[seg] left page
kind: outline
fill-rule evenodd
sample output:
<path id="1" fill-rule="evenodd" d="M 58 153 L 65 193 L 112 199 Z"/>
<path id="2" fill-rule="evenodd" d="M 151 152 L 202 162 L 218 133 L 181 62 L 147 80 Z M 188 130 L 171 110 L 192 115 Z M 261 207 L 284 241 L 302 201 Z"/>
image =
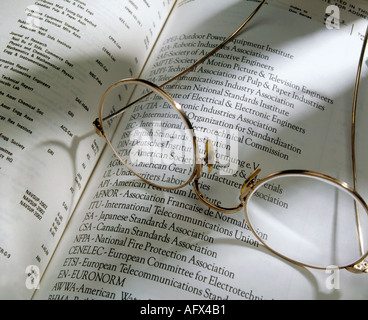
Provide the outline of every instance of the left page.
<path id="1" fill-rule="evenodd" d="M 138 76 L 170 10 L 171 1 L 148 1 L 144 0 L 89 2 L 64 0 L 50 1 L 22 1 L 10 6 L 5 2 L 1 2 L 0 7 L 2 14 L 0 38 L 0 188 L 0 299 L 29 298 L 38 286 L 37 281 L 46 267 L 78 200 L 99 157 L 104 142 L 96 138 L 92 123 L 97 116 L 99 100 L 107 85 L 124 77 Z"/>

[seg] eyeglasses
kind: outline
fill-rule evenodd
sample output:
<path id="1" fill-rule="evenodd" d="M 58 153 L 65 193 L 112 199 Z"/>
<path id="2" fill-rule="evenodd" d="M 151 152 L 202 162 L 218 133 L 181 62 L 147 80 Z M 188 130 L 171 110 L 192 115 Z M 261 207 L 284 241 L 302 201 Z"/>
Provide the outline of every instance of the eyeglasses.
<path id="1" fill-rule="evenodd" d="M 193 69 L 236 37 L 264 4 L 264 0 L 257 7 L 235 32 L 222 43 L 187 69 L 160 86 L 146 80 L 129 78 L 119 81 L 108 88 L 101 99 L 99 116 L 94 123 L 97 133 L 104 138 L 116 156 L 130 171 L 149 184 L 159 188 L 173 190 L 192 184 L 196 195 L 205 204 L 216 211 L 228 214 L 244 210 L 247 223 L 257 239 L 267 248 L 282 258 L 302 266 L 319 269 L 326 269 L 332 266 L 355 272 L 368 272 L 368 265 L 364 260 L 368 254 L 368 233 L 363 233 L 368 227 L 368 207 L 363 198 L 358 194 L 355 183 L 354 188 L 345 183 L 325 174 L 304 170 L 288 170 L 275 173 L 258 180 L 259 169 L 249 175 L 240 189 L 239 203 L 232 207 L 225 207 L 207 192 L 209 188 L 201 182 L 205 164 L 210 175 L 215 165 L 215 151 L 211 141 L 207 139 L 204 157 L 200 153 L 197 138 L 191 122 L 179 103 L 163 89 L 168 84 Z M 356 182 L 355 149 L 355 115 L 361 67 L 367 40 L 367 34 L 363 46 L 357 77 L 353 105 L 352 136 L 353 174 Z M 308 206 L 300 206 L 300 198 L 308 199 Z"/>

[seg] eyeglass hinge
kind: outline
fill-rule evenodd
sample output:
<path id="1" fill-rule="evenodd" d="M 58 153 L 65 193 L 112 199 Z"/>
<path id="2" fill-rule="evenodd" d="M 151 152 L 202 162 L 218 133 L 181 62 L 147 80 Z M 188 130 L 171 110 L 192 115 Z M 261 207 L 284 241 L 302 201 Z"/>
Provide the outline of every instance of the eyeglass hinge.
<path id="1" fill-rule="evenodd" d="M 345 268 L 349 271 L 355 273 L 368 273 L 368 262 L 364 260 L 359 263 L 352 266 Z"/>
<path id="2" fill-rule="evenodd" d="M 96 118 L 94 122 L 93 123 L 93 124 L 95 128 L 96 133 L 101 137 L 104 137 L 103 129 L 99 120 L 99 118 Z"/>

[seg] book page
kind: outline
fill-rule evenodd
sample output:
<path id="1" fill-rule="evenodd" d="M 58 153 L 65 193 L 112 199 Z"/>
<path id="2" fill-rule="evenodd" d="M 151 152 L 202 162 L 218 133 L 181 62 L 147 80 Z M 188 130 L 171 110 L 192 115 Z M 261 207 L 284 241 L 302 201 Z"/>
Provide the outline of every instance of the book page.
<path id="1" fill-rule="evenodd" d="M 300 267 L 282 259 L 266 250 L 252 234 L 242 211 L 227 215 L 207 207 L 197 199 L 191 184 L 178 190 L 164 191 L 143 182 L 124 167 L 112 152 L 106 149 L 65 235 L 36 295 L 35 299 L 198 299 L 219 300 L 234 299 L 251 300 L 274 299 L 366 299 L 367 276 L 352 274 L 345 270 L 326 271 Z M 193 125 L 203 158 L 206 140 L 211 138 L 217 155 L 214 172 L 208 173 L 205 165 L 199 188 L 214 202 L 225 207 L 238 206 L 241 185 L 255 170 L 261 168 L 261 176 L 284 169 L 301 169 L 316 170 L 352 183 L 350 152 L 350 116 L 356 70 L 361 48 L 364 24 L 357 15 L 346 15 L 345 21 L 354 21 L 353 33 L 351 24 L 331 30 L 323 23 L 327 4 L 317 0 L 305 7 L 299 2 L 294 11 L 302 10 L 302 15 L 270 3 L 262 8 L 240 36 L 191 72 L 164 87 L 180 104 Z M 257 3 L 253 1 L 217 1 L 194 0 L 179 1 L 142 75 L 159 85 L 183 70 L 221 42 L 253 11 Z M 363 166 L 367 159 L 363 138 L 367 133 L 361 120 L 358 125 L 360 151 L 358 156 L 359 190 L 363 195 L 367 194 L 367 173 Z M 132 117 L 131 126 L 121 127 L 121 137 L 129 137 L 136 123 Z M 362 118 L 367 112 L 361 109 L 368 95 L 361 91 L 359 109 Z M 176 167 L 168 165 L 164 174 L 175 179 Z M 365 63 L 361 85 L 366 84 L 367 68 Z M 268 235 L 260 228 L 256 234 L 261 238 Z M 318 16 L 306 17 L 311 7 Z M 308 199 L 300 198 L 300 206 L 308 205 Z M 277 193 L 277 186 L 270 186 L 273 192 Z"/>
<path id="2" fill-rule="evenodd" d="M 0 276 L 1 296 L 7 298 L 29 298 L 37 286 L 37 280 L 43 272 L 85 186 L 104 144 L 95 134 L 92 122 L 97 117 L 100 97 L 109 84 L 127 76 L 138 76 L 171 8 L 170 1 L 108 1 L 91 3 L 80 1 L 18 1 L 16 5 L 1 4 L 2 22 L 0 65 L 1 70 L 0 139 Z"/>

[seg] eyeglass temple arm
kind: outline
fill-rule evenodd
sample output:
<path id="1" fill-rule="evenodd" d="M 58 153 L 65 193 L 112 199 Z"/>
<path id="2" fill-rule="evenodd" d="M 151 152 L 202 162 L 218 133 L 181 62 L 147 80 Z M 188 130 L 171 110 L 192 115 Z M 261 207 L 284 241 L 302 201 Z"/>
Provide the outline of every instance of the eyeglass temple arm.
<path id="1" fill-rule="evenodd" d="M 356 162 L 356 115 L 358 95 L 361 73 L 365 52 L 366 47 L 368 40 L 368 25 L 367 27 L 363 43 L 360 57 L 357 72 L 354 90 L 353 103 L 352 109 L 351 130 L 351 145 L 352 159 L 353 181 L 353 188 L 356 193 L 357 191 L 357 185 Z M 365 251 L 362 231 L 359 214 L 358 205 L 356 201 L 354 201 L 356 222 L 358 239 L 359 239 L 359 246 L 361 254 L 364 255 Z M 352 266 L 347 268 L 347 270 L 357 273 L 362 273 L 360 272 L 368 273 L 368 264 L 364 259 L 356 264 Z"/>
<path id="2" fill-rule="evenodd" d="M 164 83 L 159 86 L 163 87 L 168 84 L 177 79 L 198 66 L 211 56 L 221 49 L 238 35 L 245 26 L 255 15 L 260 9 L 267 0 L 262 0 L 256 8 L 242 24 L 227 38 L 220 44 L 192 65 L 178 74 L 173 77 Z M 127 108 L 136 103 L 149 96 L 152 93 L 148 93 L 148 94 L 126 106 L 112 114 L 102 119 L 103 122 L 109 120 L 125 111 Z M 98 134 L 102 134 L 102 127 L 100 131 L 98 124 L 100 122 L 97 118 L 94 123 L 96 130 Z"/>
<path id="3" fill-rule="evenodd" d="M 352 114 L 351 139 L 352 157 L 353 181 L 354 191 L 357 191 L 357 185 L 356 162 L 356 115 L 358 95 L 360 81 L 361 73 L 366 46 L 368 39 L 368 25 L 367 27 L 363 43 L 360 57 L 358 67 L 355 85 L 354 92 Z M 357 230 L 360 244 L 360 248 L 362 255 L 364 252 L 363 241 L 357 204 L 355 201 L 355 208 L 357 223 Z"/>
<path id="4" fill-rule="evenodd" d="M 170 83 L 195 68 L 206 60 L 211 56 L 221 49 L 228 43 L 234 39 L 242 30 L 246 25 L 256 14 L 260 9 L 266 1 L 267 0 L 263 0 L 242 24 L 227 38 L 221 43 L 205 55 L 192 65 L 178 74 L 167 81 L 161 85 L 160 86 L 162 87 Z"/>

